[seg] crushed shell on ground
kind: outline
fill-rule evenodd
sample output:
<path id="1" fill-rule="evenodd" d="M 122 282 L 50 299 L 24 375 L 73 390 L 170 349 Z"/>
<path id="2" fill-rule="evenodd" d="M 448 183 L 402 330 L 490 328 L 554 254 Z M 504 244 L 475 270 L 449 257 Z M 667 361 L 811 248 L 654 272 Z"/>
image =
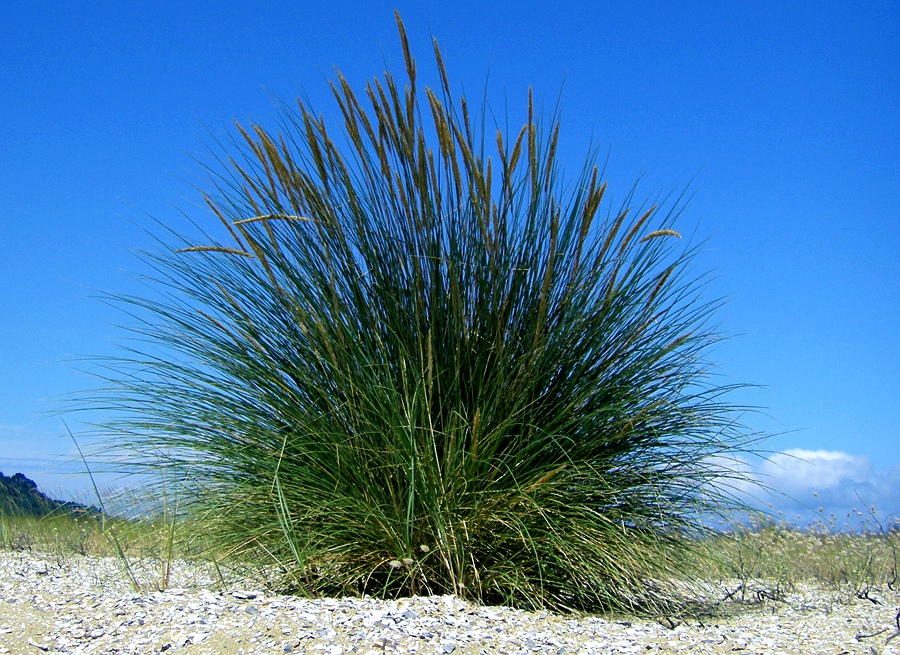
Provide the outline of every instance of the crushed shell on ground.
<path id="1" fill-rule="evenodd" d="M 269 594 L 246 579 L 230 581 L 216 575 L 212 565 L 173 562 L 167 590 L 134 592 L 121 560 L 0 551 L 0 654 L 209 654 L 264 655 L 289 653 L 315 655 L 434 653 L 454 655 L 540 653 L 551 655 L 583 654 L 726 653 L 735 655 L 786 654 L 900 653 L 898 617 L 900 594 L 889 589 L 870 589 L 864 594 L 845 589 L 796 588 L 775 600 L 775 594 L 756 593 L 750 607 L 738 603 L 737 582 L 717 586 L 723 600 L 736 608 L 717 618 L 699 620 L 662 617 L 655 619 L 559 615 L 476 605 L 451 596 L 419 597 L 390 601 L 367 598 L 307 599 Z M 142 586 L 151 588 L 162 579 L 160 566 L 148 562 L 134 572 Z"/>

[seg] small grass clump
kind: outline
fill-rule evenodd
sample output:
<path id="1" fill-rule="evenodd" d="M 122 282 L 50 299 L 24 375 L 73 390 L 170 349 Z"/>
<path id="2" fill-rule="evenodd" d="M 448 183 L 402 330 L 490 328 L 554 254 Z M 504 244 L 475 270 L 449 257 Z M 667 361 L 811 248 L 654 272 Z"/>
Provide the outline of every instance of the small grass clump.
<path id="1" fill-rule="evenodd" d="M 100 519 L 90 513 L 82 512 L 58 512 L 45 516 L 17 515 L 0 513 L 0 549 L 15 551 L 35 551 L 63 556 L 74 554 L 86 556 L 108 555 L 108 541 L 104 538 Z"/>
<path id="2" fill-rule="evenodd" d="M 110 428 L 117 451 L 131 452 L 132 469 L 175 479 L 221 549 L 279 563 L 287 589 L 306 594 L 454 594 L 477 601 L 571 610 L 655 610 L 670 598 L 664 582 L 675 574 L 703 517 L 722 508 L 728 458 L 746 444 L 721 387 L 711 378 L 703 355 L 718 338 L 707 325 L 716 305 L 702 300 L 703 282 L 690 274 L 694 249 L 682 246 L 674 224 L 680 208 L 604 209 L 605 185 L 591 159 L 573 182 L 563 185 L 557 163 L 558 122 L 545 127 L 529 96 L 527 121 L 518 133 L 489 135 L 464 98 L 454 98 L 437 45 L 438 87 L 423 89 L 398 17 L 406 71 L 404 85 L 387 72 L 357 96 L 340 74 L 331 89 L 343 119 L 341 140 L 302 102 L 285 116 L 281 133 L 238 126 L 236 151 L 206 202 L 224 229 L 204 242 L 177 236 L 168 253 L 150 258 L 158 273 L 150 297 L 123 299 L 140 322 L 132 328 L 140 340 L 129 355 L 110 365 L 110 387 L 92 407 L 119 412 Z"/>
<path id="3" fill-rule="evenodd" d="M 41 516 L 0 511 L 0 550 L 33 553 L 54 558 L 58 566 L 63 567 L 71 556 L 110 558 L 118 559 L 123 577 L 136 591 L 163 590 L 169 587 L 174 567 L 180 562 L 191 561 L 205 565 L 224 584 L 225 574 L 231 580 L 237 578 L 236 569 L 252 577 L 259 568 L 235 562 L 230 565 L 221 562 L 222 557 L 205 537 L 206 527 L 193 517 L 178 512 L 175 506 L 159 505 L 159 497 L 149 498 L 140 490 L 121 490 L 116 493 L 106 492 L 102 504 L 113 511 L 112 515 L 96 508 L 69 510 L 63 509 Z"/>
<path id="4" fill-rule="evenodd" d="M 839 525 L 836 518 L 822 517 L 819 521 L 803 527 L 759 514 L 753 514 L 730 531 L 715 534 L 698 546 L 710 553 L 698 575 L 710 579 L 709 561 L 719 562 L 718 570 L 713 576 L 735 585 L 731 592 L 743 601 L 752 600 L 789 590 L 799 584 L 810 584 L 843 600 L 864 599 L 875 601 L 869 593 L 897 588 L 898 551 L 900 538 L 896 522 L 886 525 L 874 515 L 868 518 L 858 515 L 862 520 L 855 526 Z"/>

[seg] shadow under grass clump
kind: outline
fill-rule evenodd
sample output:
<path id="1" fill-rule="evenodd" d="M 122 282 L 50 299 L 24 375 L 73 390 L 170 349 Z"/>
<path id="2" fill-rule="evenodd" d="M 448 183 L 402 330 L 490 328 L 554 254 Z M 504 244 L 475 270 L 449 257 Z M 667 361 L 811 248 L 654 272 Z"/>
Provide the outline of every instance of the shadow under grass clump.
<path id="1" fill-rule="evenodd" d="M 157 273 L 147 298 L 119 298 L 139 321 L 130 353 L 109 366 L 109 388 L 90 406 L 119 412 L 107 427 L 118 452 L 130 452 L 132 469 L 179 481 L 219 547 L 241 556 L 279 563 L 286 587 L 307 594 L 454 594 L 473 600 L 553 609 L 651 611 L 670 602 L 666 580 L 677 574 L 688 534 L 702 531 L 699 517 L 722 509 L 728 458 L 747 444 L 720 387 L 709 377 L 703 353 L 718 340 L 707 324 L 717 304 L 702 300 L 703 280 L 689 274 L 694 248 L 682 246 L 674 226 L 680 207 L 604 210 L 605 184 L 591 158 L 578 177 L 564 186 L 557 168 L 558 123 L 537 117 L 529 94 L 527 123 L 516 134 L 490 133 L 463 97 L 454 97 L 436 44 L 437 88 L 423 88 L 398 18 L 406 71 L 402 84 L 388 72 L 357 96 L 340 74 L 331 89 L 344 121 L 338 139 L 304 103 L 284 112 L 281 132 L 238 126 L 234 149 L 206 202 L 224 229 L 199 241 L 173 234 L 166 253 L 148 258 Z"/>

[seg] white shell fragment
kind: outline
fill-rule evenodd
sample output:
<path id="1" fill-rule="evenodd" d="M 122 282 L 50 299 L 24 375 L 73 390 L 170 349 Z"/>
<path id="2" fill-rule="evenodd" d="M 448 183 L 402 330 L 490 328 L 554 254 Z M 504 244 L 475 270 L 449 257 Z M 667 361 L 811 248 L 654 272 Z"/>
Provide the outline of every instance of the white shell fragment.
<path id="1" fill-rule="evenodd" d="M 47 653 L 136 655 L 145 653 L 230 654 L 250 655 L 280 653 L 319 655 L 438 653 L 458 655 L 503 653 L 586 654 L 695 653 L 748 655 L 758 653 L 900 653 L 897 622 L 900 594 L 885 588 L 858 595 L 847 590 L 800 587 L 784 595 L 784 601 L 757 594 L 753 606 L 716 619 L 600 617 L 575 617 L 475 605 L 452 596 L 420 597 L 390 601 L 367 598 L 305 599 L 247 590 L 264 588 L 264 580 L 220 580 L 204 564 L 173 562 L 167 591 L 150 591 L 159 575 L 159 562 L 131 564 L 145 589 L 136 594 L 119 560 L 0 551 L 0 654 Z M 706 593 L 725 597 L 735 584 L 704 588 Z"/>

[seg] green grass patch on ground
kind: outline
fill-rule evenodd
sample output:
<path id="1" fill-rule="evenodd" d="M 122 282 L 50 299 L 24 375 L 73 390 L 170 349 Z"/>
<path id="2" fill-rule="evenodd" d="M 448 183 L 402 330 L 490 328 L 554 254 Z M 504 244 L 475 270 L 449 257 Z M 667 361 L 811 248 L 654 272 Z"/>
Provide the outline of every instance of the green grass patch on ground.
<path id="1" fill-rule="evenodd" d="M 702 540 L 686 543 L 684 551 L 694 564 L 683 566 L 680 581 L 720 586 L 722 598 L 745 604 L 755 604 L 765 600 L 778 600 L 781 595 L 801 585 L 811 585 L 830 593 L 838 602 L 869 598 L 869 594 L 888 588 L 896 588 L 900 533 L 871 520 L 855 530 L 836 532 L 825 522 L 803 529 L 758 517 L 728 532 L 712 533 Z M 54 555 L 62 560 L 72 555 L 121 558 L 108 533 L 114 531 L 131 566 L 146 569 L 148 561 L 159 568 L 159 578 L 154 580 L 154 588 L 166 588 L 167 567 L 176 559 L 212 562 L 231 573 L 242 570 L 258 574 L 257 562 L 212 550 L 213 543 L 204 537 L 205 527 L 189 520 L 174 526 L 162 517 L 151 519 L 106 519 L 81 513 L 60 513 L 41 517 L 0 515 L 0 550 L 31 551 Z M 280 579 L 277 571 L 264 576 L 275 583 Z"/>

